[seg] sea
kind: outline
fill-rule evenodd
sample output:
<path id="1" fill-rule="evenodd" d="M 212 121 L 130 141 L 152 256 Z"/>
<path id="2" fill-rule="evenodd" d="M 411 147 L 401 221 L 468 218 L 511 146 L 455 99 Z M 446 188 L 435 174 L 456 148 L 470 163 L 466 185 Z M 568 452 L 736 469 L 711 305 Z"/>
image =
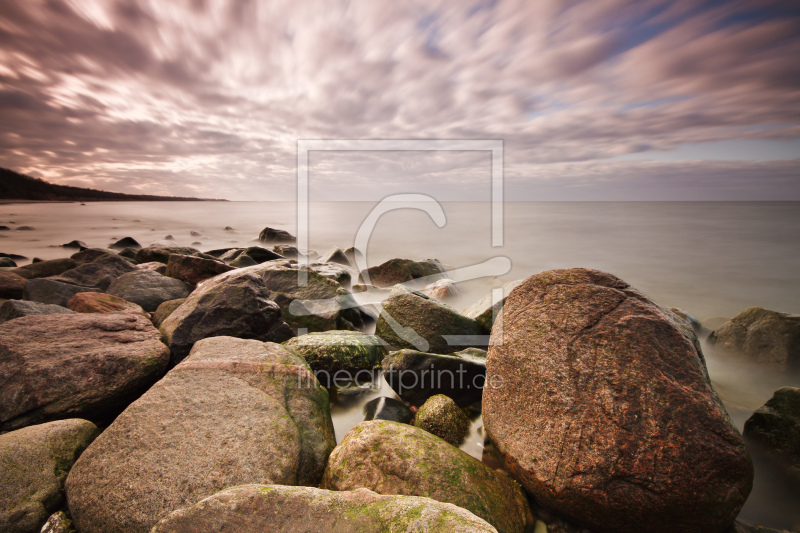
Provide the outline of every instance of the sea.
<path id="1" fill-rule="evenodd" d="M 74 252 L 59 245 L 78 239 L 91 247 L 106 247 L 122 237 L 132 237 L 144 246 L 155 243 L 207 250 L 257 245 L 258 233 L 267 226 L 301 234 L 304 247 L 322 255 L 332 247 L 358 246 L 365 256 L 364 266 L 374 266 L 392 258 L 437 259 L 458 273 L 464 293 L 449 304 L 463 309 L 506 281 L 518 280 L 549 269 L 579 267 L 599 269 L 616 275 L 665 307 L 678 307 L 713 328 L 748 307 L 756 306 L 788 313 L 800 313 L 800 202 L 505 202 L 393 202 L 312 202 L 298 206 L 295 202 L 165 202 L 7 203 L 0 205 L 0 225 L 10 229 L 0 232 L 0 252 L 19 254 L 29 259 L 66 257 Z M 797 379 L 720 352 L 703 343 L 710 377 L 736 426 L 741 430 L 746 419 L 781 386 L 800 386 Z M 800 506 L 796 505 L 800 487 L 757 456 L 755 487 L 740 517 L 770 527 L 800 529 Z M 334 403 L 332 413 L 338 441 L 363 418 L 362 403 L 381 395 L 397 397 L 380 376 L 370 391 L 354 401 Z M 473 430 L 461 449 L 480 459 L 484 450 L 480 416 L 473 420 Z M 360 302 L 370 303 L 381 297 L 368 293 L 356 295 Z"/>

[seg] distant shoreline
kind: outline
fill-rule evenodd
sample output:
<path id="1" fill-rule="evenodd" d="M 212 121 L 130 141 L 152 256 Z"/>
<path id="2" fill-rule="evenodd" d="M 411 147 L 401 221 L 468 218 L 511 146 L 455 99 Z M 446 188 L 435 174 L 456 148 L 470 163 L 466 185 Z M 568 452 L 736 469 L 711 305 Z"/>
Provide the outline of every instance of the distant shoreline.
<path id="1" fill-rule="evenodd" d="M 221 199 L 167 199 L 155 200 L 149 199 L 145 200 L 127 199 L 111 199 L 89 200 L 40 200 L 18 199 L 0 199 L 0 205 L 29 204 L 75 203 L 85 204 L 88 203 L 113 202 L 179 202 L 183 203 L 188 202 L 229 202 L 229 200 Z"/>

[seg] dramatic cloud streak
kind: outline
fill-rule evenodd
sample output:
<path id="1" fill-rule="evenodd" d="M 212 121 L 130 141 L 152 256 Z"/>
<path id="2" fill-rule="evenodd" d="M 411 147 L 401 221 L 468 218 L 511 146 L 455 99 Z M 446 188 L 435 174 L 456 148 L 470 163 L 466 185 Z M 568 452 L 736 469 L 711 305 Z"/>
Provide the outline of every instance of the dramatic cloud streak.
<path id="1" fill-rule="evenodd" d="M 672 150 L 687 144 L 735 140 L 798 140 L 800 125 L 800 8 L 788 1 L 541 0 L 388 2 L 378 1 L 98 1 L 13 0 L 0 7 L 0 165 L 62 183 L 123 191 L 267 200 L 293 198 L 297 139 L 504 139 L 508 197 L 518 199 L 800 199 L 800 159 L 660 161 L 630 161 L 621 156 Z M 446 198 L 488 198 L 488 159 L 484 154 L 416 153 L 320 153 L 312 155 L 312 198 L 372 198 L 425 185 Z"/>

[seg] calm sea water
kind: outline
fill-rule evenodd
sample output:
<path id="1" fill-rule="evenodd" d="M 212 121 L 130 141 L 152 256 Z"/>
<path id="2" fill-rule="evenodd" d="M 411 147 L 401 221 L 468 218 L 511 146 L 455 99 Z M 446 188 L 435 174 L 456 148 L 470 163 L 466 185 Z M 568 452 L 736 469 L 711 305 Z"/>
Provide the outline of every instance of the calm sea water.
<path id="1" fill-rule="evenodd" d="M 591 267 L 615 274 L 667 307 L 680 307 L 701 320 L 729 317 L 750 306 L 800 314 L 800 203 L 680 203 L 662 202 L 590 203 L 505 203 L 502 247 L 492 247 L 492 217 L 489 203 L 441 203 L 447 223 L 440 229 L 424 211 L 408 207 L 384 213 L 371 232 L 366 261 L 372 266 L 394 257 L 417 259 L 436 258 L 456 269 L 478 264 L 495 257 L 508 257 L 511 271 L 465 282 L 466 294 L 454 305 L 466 307 L 503 281 L 519 279 L 552 268 Z M 297 232 L 296 206 L 291 203 L 247 202 L 114 202 L 102 203 L 0 204 L 0 223 L 13 229 L 0 232 L 0 251 L 45 259 L 67 256 L 72 252 L 55 246 L 77 238 L 94 247 L 104 247 L 127 235 L 145 245 L 155 242 L 192 246 L 201 250 L 251 245 L 265 225 Z M 705 346 L 711 378 L 738 427 L 782 385 L 800 386 L 792 379 L 718 353 Z M 310 204 L 308 222 L 311 249 L 322 253 L 332 246 L 352 247 L 356 234 L 376 204 L 367 202 L 320 202 Z M 755 490 L 741 516 L 777 527 L 800 527 L 800 513 L 784 483 L 768 472 L 758 470 Z M 335 406 L 333 413 L 338 438 L 361 420 L 360 404 Z M 480 437 L 474 432 L 463 449 L 480 458 Z M 391 389 L 380 387 L 366 398 L 391 393 Z M 34 231 L 18 231 L 13 228 L 23 225 L 35 227 Z"/>

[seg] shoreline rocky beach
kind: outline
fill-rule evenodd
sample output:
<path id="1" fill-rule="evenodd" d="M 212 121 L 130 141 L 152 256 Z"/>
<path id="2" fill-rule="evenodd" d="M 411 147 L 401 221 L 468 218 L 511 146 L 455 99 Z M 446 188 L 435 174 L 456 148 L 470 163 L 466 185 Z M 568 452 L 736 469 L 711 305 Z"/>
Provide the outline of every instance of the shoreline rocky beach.
<path id="1" fill-rule="evenodd" d="M 160 244 L 142 247 L 134 238 L 122 238 L 107 248 L 90 248 L 78 240 L 65 245 L 65 257 L 16 266 L 23 258 L 7 251 L 0 258 L 0 487 L 0 530 L 11 532 L 378 531 L 623 532 L 769 532 L 774 530 L 736 520 L 752 488 L 762 461 L 800 488 L 800 388 L 783 387 L 747 420 L 742 437 L 710 381 L 700 341 L 787 375 L 790 384 L 800 375 L 800 317 L 754 307 L 710 329 L 679 309 L 664 308 L 613 274 L 585 268 L 547 270 L 504 285 L 503 298 L 486 297 L 462 309 L 451 306 L 462 295 L 441 261 L 395 258 L 361 272 L 355 268 L 355 250 L 334 248 L 305 262 L 292 234 L 265 227 L 257 245 L 209 250 Z M 337 442 L 330 408 L 337 403 L 357 400 L 383 379 L 397 396 L 376 398 L 364 405 L 364 420 Z M 485 455 L 481 461 L 459 449 L 479 414 Z M 375 295 L 374 304 L 355 299 L 355 292 Z"/>

